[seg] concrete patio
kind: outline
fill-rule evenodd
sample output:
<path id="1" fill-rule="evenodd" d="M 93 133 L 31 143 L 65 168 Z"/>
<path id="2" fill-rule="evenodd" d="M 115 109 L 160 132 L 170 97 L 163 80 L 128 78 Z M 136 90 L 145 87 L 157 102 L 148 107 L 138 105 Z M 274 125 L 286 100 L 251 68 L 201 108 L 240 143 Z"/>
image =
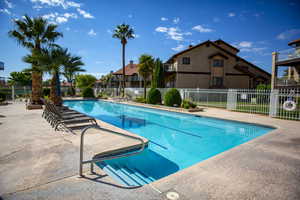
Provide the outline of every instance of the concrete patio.
<path id="1" fill-rule="evenodd" d="M 139 188 L 133 189 L 127 189 L 122 187 L 102 171 L 97 169 L 98 176 L 89 174 L 88 168 L 84 169 L 89 179 L 78 177 L 79 155 L 79 136 L 61 132 L 55 132 L 41 116 L 42 110 L 26 111 L 23 103 L 19 102 L 5 106 L 0 106 L 0 135 L 1 139 L 0 152 L 0 196 L 4 199 L 113 199 L 140 199 L 153 200 L 166 199 L 166 191 L 177 191 L 181 199 L 300 199 L 300 122 L 275 119 L 265 116 L 242 113 L 232 112 L 226 110 L 211 108 L 197 114 L 228 119 L 264 124 L 277 127 L 277 129 L 265 135 L 169 176 Z M 96 152 L 137 145 L 134 141 L 116 142 L 125 140 L 107 134 L 87 134 L 85 158 Z M 114 130 L 122 131 L 127 134 L 131 134 L 102 122 L 101 125 Z"/>

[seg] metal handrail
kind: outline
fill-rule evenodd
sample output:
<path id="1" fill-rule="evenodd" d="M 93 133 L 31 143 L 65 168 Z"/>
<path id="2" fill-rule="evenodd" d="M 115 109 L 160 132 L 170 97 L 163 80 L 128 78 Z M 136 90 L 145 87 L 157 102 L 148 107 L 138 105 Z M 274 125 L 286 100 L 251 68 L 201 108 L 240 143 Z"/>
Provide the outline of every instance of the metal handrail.
<path id="1" fill-rule="evenodd" d="M 145 148 L 145 144 L 144 140 L 138 137 L 129 135 L 122 133 L 114 131 L 107 129 L 102 128 L 98 125 L 92 125 L 87 127 L 81 132 L 80 149 L 80 158 L 79 175 L 82 177 L 84 177 L 83 172 L 83 164 L 91 163 L 90 170 L 92 174 L 93 172 L 93 164 L 96 162 L 100 162 L 100 161 L 116 159 L 118 158 L 131 156 L 134 155 L 141 153 L 144 149 Z M 130 153 L 120 155 L 112 156 L 106 156 L 99 158 L 83 161 L 83 153 L 84 139 L 84 135 L 87 130 L 91 128 L 93 128 L 109 132 L 113 134 L 115 134 L 130 138 L 135 139 L 140 141 L 142 145 L 140 149 L 137 151 Z"/>

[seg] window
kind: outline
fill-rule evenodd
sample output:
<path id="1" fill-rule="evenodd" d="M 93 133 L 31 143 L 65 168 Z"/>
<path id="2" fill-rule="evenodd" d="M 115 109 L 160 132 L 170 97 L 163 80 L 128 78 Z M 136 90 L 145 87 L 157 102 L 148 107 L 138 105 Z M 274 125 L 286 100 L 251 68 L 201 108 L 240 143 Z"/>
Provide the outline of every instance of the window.
<path id="1" fill-rule="evenodd" d="M 223 86 L 223 77 L 213 77 L 212 81 L 212 85 L 215 86 Z"/>
<path id="2" fill-rule="evenodd" d="M 190 63 L 190 57 L 183 57 L 182 60 L 182 64 L 186 64 L 189 65 Z"/>
<path id="3" fill-rule="evenodd" d="M 223 67 L 224 65 L 224 60 L 218 59 L 214 59 L 213 62 L 213 67 Z"/>

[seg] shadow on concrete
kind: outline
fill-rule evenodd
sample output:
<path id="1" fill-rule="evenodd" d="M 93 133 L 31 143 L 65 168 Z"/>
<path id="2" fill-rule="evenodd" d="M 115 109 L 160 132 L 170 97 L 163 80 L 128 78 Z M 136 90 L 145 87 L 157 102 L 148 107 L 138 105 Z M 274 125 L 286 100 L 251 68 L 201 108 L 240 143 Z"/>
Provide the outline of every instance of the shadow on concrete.
<path id="1" fill-rule="evenodd" d="M 100 180 L 101 179 L 108 176 L 107 174 L 104 175 L 98 174 L 94 172 L 95 173 L 91 173 L 91 175 L 93 175 L 98 176 L 93 178 L 83 175 L 85 176 L 79 178 L 82 178 L 92 181 L 99 183 L 104 184 L 115 187 L 123 189 L 134 189 L 142 187 L 143 186 L 134 186 L 128 187 L 120 185 L 119 185 L 112 183 Z"/>
<path id="2" fill-rule="evenodd" d="M 5 118 L 7 116 L 1 115 L 0 114 L 0 118 Z M 0 198 L 0 200 L 1 200 L 1 199 Z"/>

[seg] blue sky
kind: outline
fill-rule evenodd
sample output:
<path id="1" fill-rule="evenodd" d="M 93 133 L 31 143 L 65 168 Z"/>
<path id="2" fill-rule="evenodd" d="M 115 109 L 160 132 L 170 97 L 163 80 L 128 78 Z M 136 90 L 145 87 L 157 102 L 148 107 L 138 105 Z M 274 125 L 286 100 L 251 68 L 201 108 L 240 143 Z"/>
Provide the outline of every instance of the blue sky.
<path id="1" fill-rule="evenodd" d="M 185 48 L 190 44 L 197 44 L 203 41 L 221 39 L 241 49 L 240 56 L 270 72 L 271 68 L 271 51 L 288 49 L 287 42 L 300 37 L 300 2 L 296 0 L 247 0 L 226 1 L 218 0 L 129 0 L 88 0 L 84 1 L 74 0 L 0 0 L 0 58 L 5 64 L 4 76 L 8 76 L 11 71 L 18 71 L 28 66 L 20 60 L 29 51 L 18 45 L 13 39 L 8 37 L 7 32 L 13 28 L 13 20 L 27 14 L 31 16 L 42 16 L 59 25 L 59 31 L 63 32 L 64 36 L 56 42 L 62 46 L 67 47 L 73 54 L 82 56 L 87 71 L 97 76 L 119 69 L 121 65 L 121 48 L 120 41 L 112 38 L 112 31 L 116 25 L 124 22 L 130 24 L 135 30 L 136 38 L 128 42 L 126 60 L 134 60 L 136 63 L 140 54 L 147 53 L 166 61 L 171 55 Z M 1 77 L 4 72 L 0 72 Z"/>

